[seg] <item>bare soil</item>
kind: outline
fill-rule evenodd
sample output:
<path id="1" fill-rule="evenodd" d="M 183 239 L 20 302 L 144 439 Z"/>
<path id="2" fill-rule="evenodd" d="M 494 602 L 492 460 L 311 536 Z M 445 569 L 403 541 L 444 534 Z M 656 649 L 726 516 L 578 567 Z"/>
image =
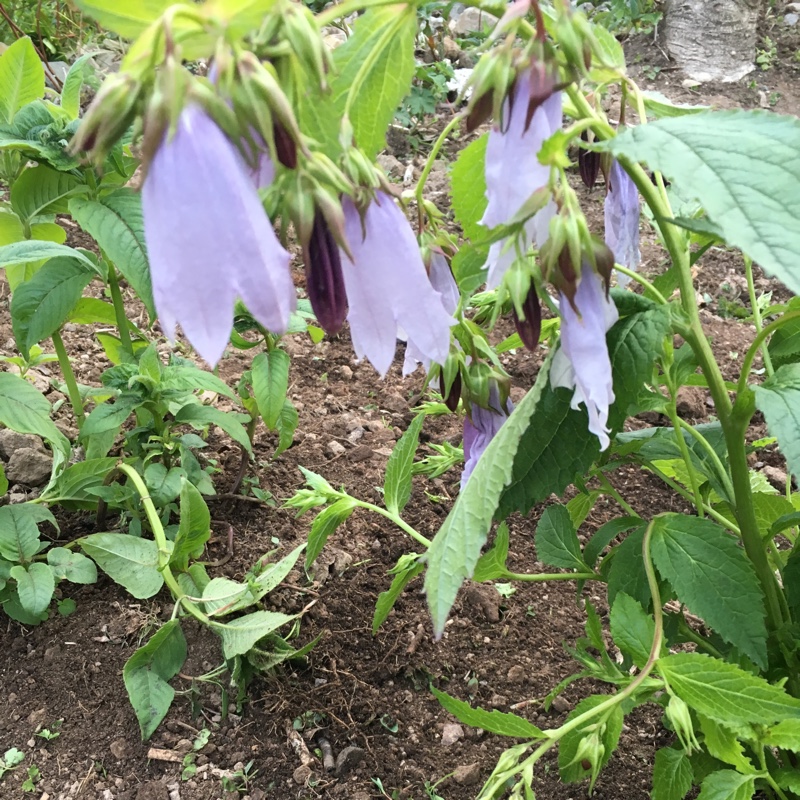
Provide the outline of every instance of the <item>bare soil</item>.
<path id="1" fill-rule="evenodd" d="M 359 511 L 332 538 L 311 575 L 297 568 L 269 600 L 270 607 L 293 614 L 314 601 L 302 619 L 295 645 L 321 637 L 305 663 L 254 681 L 241 712 L 223 714 L 221 688 L 207 683 L 191 698 L 192 678 L 220 664 L 217 639 L 188 621 L 184 625 L 191 656 L 174 684 L 180 695 L 151 741 L 143 744 L 120 674 L 128 657 L 172 611 L 167 593 L 138 603 L 103 575 L 95 586 L 62 588 L 78 604 L 76 613 L 29 630 L 4 618 L 0 638 L 0 675 L 7 705 L 0 719 L 0 753 L 13 746 L 26 751 L 25 763 L 0 781 L 0 798 L 113 798 L 117 800 L 182 800 L 324 798 L 436 798 L 426 789 L 441 780 L 435 792 L 448 800 L 472 799 L 510 741 L 456 724 L 429 692 L 430 684 L 485 708 L 516 711 L 543 728 L 557 726 L 581 697 L 608 689 L 582 680 L 570 686 L 547 712 L 542 700 L 554 685 L 577 669 L 564 648 L 583 634 L 582 602 L 571 583 L 523 584 L 507 599 L 491 585 L 468 585 L 459 596 L 442 641 L 434 642 L 419 579 L 412 583 L 375 637 L 370 626 L 377 595 L 390 586 L 387 571 L 414 542 L 381 518 Z M 290 342 L 292 395 L 301 417 L 294 445 L 275 461 L 269 459 L 276 443 L 262 430 L 250 474 L 281 503 L 303 484 L 299 465 L 314 470 L 361 499 L 378 501 L 387 455 L 411 418 L 409 399 L 422 389 L 420 375 L 401 380 L 402 346 L 389 376 L 382 382 L 368 364 L 356 364 L 348 334 L 314 345 L 300 336 Z M 798 98 L 792 31 L 772 31 L 781 55 L 772 70 L 751 75 L 740 84 L 686 89 L 650 37 L 627 42 L 633 77 L 681 102 L 707 102 L 717 107 L 757 106 L 777 92 L 776 112 L 797 113 Z M 212 561 L 224 555 L 227 523 L 234 529 L 234 557 L 211 573 L 239 578 L 257 558 L 276 548 L 284 555 L 307 538 L 311 518 L 236 497 L 211 501 L 215 535 L 208 551 Z M 740 256 L 714 248 L 698 264 L 698 289 L 707 329 L 728 376 L 733 377 L 753 335 L 752 328 L 727 316 L 732 304 L 748 305 Z M 648 798 L 655 750 L 670 741 L 656 709 L 644 708 L 627 718 L 620 747 L 596 785 L 595 796 L 603 800 Z M 405 518 L 427 537 L 436 533 L 458 491 L 458 469 L 433 481 L 417 478 Z M 643 514 L 690 509 L 649 474 L 627 469 L 614 474 L 615 487 Z M 532 538 L 541 509 L 511 518 L 511 568 L 522 573 L 545 570 L 537 560 Z M 318 755 L 319 739 L 308 739 L 313 769 L 305 769 L 286 732 L 296 720 L 318 729 L 345 763 L 340 772 L 326 772 Z M 95 384 L 105 364 L 98 343 L 83 328 L 65 335 L 80 381 Z M 554 754 L 537 767 L 537 796 L 551 800 L 584 797 L 588 787 L 560 785 Z M 219 461 L 218 492 L 225 493 L 238 469 L 240 453 L 220 432 L 211 432 L 210 449 Z M 531 387 L 542 356 L 520 353 L 506 357 L 516 397 Z M 458 420 L 449 416 L 426 421 L 422 441 L 461 440 Z M 181 781 L 183 753 L 203 727 L 212 731 L 208 744 L 199 752 L 196 775 Z M 586 537 L 621 510 L 605 498 L 595 507 L 579 533 Z M 95 530 L 91 515 L 62 516 L 62 541 Z M 653 234 L 644 235 L 644 271 L 657 274 L 664 264 Z M 252 761 L 251 777 L 238 793 L 223 790 L 223 777 Z M 701 392 L 683 410 L 693 422 L 704 421 L 710 411 Z M 221 366 L 221 376 L 234 380 L 246 366 L 246 356 L 232 355 Z M 601 231 L 602 192 L 584 194 L 589 216 Z M 0 313 L 2 353 L 14 350 L 6 301 Z M 22 791 L 26 769 L 35 763 L 42 776 L 33 794 Z M 607 613 L 602 585 L 585 593 L 602 615 Z M 767 278 L 758 277 L 758 290 L 786 291 Z M 59 736 L 49 741 L 35 734 L 58 725 Z M 328 443 L 342 443 L 346 453 L 331 458 Z M 398 150 L 395 157 L 412 162 L 415 156 Z M 365 430 L 360 440 L 349 436 L 357 427 Z M 74 423 L 62 410 L 65 430 Z"/>

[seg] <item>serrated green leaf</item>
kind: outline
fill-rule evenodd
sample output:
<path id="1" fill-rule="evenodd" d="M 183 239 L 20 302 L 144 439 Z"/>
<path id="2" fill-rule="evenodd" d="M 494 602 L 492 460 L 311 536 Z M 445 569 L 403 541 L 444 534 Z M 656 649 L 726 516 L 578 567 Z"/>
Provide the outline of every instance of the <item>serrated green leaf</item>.
<path id="1" fill-rule="evenodd" d="M 475 567 L 472 579 L 477 582 L 484 582 L 501 578 L 507 575 L 506 563 L 509 546 L 509 529 L 505 522 L 498 526 L 492 548 L 480 557 Z"/>
<path id="2" fill-rule="evenodd" d="M 347 520 L 355 508 L 355 501 L 349 497 L 343 497 L 322 510 L 314 519 L 309 536 L 305 562 L 307 569 L 311 566 L 323 548 L 329 536 L 342 524 Z"/>
<path id="3" fill-rule="evenodd" d="M 138 721 L 143 741 L 149 739 L 165 716 L 174 698 L 174 691 L 168 683 L 181 669 L 187 657 L 187 645 L 178 619 L 173 619 L 162 626 L 143 647 L 139 648 L 128 660 L 123 669 L 123 677 L 126 689 Z"/>
<path id="4" fill-rule="evenodd" d="M 210 536 L 210 513 L 204 500 L 198 489 L 184 478 L 181 482 L 180 495 L 180 520 L 178 532 L 175 538 L 173 551 L 170 560 L 170 566 L 180 572 L 187 571 L 190 558 L 198 558 Z"/>
<path id="5" fill-rule="evenodd" d="M 674 692 L 690 706 L 700 713 L 724 724 L 750 723 L 767 724 L 777 721 L 800 718 L 800 700 L 792 697 L 781 688 L 736 666 L 700 653 L 681 653 L 661 658 L 657 663 L 657 668 Z"/>
<path id="6" fill-rule="evenodd" d="M 514 460 L 522 441 L 522 436 L 539 406 L 548 378 L 550 356 L 538 374 L 534 386 L 516 407 L 482 455 L 449 515 L 435 537 L 427 554 L 428 565 L 425 580 L 428 607 L 433 619 L 435 635 L 440 636 L 459 588 L 465 579 L 472 575 L 489 531 L 500 496 L 512 479 Z"/>
<path id="7" fill-rule="evenodd" d="M 536 528 L 535 539 L 536 552 L 538 560 L 552 566 L 583 571 L 587 571 L 587 566 L 583 563 L 580 545 L 568 511 L 565 506 L 554 504 L 545 509 Z"/>
<path id="8" fill-rule="evenodd" d="M 75 176 L 69 173 L 60 172 L 42 164 L 25 169 L 13 184 L 10 194 L 12 208 L 23 221 L 29 223 L 38 215 L 49 214 L 66 213 L 68 209 L 67 199 L 78 191 L 86 191 L 87 187 L 81 184 Z"/>
<path id="9" fill-rule="evenodd" d="M 580 743 L 587 734 L 587 728 L 594 725 L 597 720 L 591 719 L 586 723 L 564 735 L 559 744 L 558 762 L 561 779 L 566 783 L 578 782 L 591 775 L 592 770 L 584 769 L 582 762 L 576 759 Z M 620 705 L 616 704 L 607 714 L 600 738 L 604 749 L 602 757 L 599 762 L 600 769 L 605 766 L 618 745 L 623 723 L 623 715 Z M 608 700 L 608 696 L 595 695 L 583 699 L 567 716 L 568 722 Z"/>
<path id="10" fill-rule="evenodd" d="M 698 718 L 703 736 L 703 743 L 710 755 L 725 763 L 734 766 L 740 773 L 749 774 L 755 772 L 751 762 L 745 757 L 743 745 L 738 740 L 734 731 L 718 722 L 698 713 Z"/>
<path id="11" fill-rule="evenodd" d="M 14 243 L 0 247 L 0 268 L 6 268 L 16 265 L 63 256 L 79 260 L 96 274 L 100 275 L 97 265 L 81 251 L 55 242 L 31 239 Z"/>
<path id="12" fill-rule="evenodd" d="M 254 396 L 257 404 L 259 413 L 270 430 L 276 430 L 287 397 L 290 360 L 289 356 L 284 350 L 275 349 L 271 351 L 259 354 L 252 362 L 251 370 Z"/>
<path id="13" fill-rule="evenodd" d="M 783 789 L 792 792 L 796 795 L 800 794 L 800 770 L 793 767 L 782 767 L 773 771 L 772 775 L 777 784 Z"/>
<path id="14" fill-rule="evenodd" d="M 583 560 L 589 567 L 594 568 L 596 561 L 608 544 L 620 535 L 642 525 L 641 517 L 621 517 L 609 521 L 600 527 L 592 536 L 583 548 Z"/>
<path id="15" fill-rule="evenodd" d="M 156 595 L 163 585 L 163 577 L 158 568 L 158 547 L 154 541 L 137 538 L 126 534 L 98 533 L 84 537 L 81 541 L 81 549 L 113 580 L 125 588 L 137 599 L 145 599 Z"/>
<path id="16" fill-rule="evenodd" d="M 81 262 L 73 258 L 57 257 L 50 260 L 27 281 L 19 286 L 13 294 L 11 308 L 12 323 L 17 344 L 23 355 L 27 357 L 31 347 L 49 337 L 65 323 L 86 287 L 96 275 Z"/>
<path id="17" fill-rule="evenodd" d="M 741 248 L 769 274 L 781 280 L 795 293 L 800 293 L 800 225 L 800 191 L 800 122 L 796 118 L 760 111 L 714 111 L 662 120 L 628 129 L 607 143 L 607 149 L 616 155 L 623 155 L 659 171 L 680 187 L 684 194 L 698 199 L 711 221 L 720 227 L 728 244 Z M 758 170 L 752 169 L 753 155 L 757 154 Z"/>
<path id="18" fill-rule="evenodd" d="M 10 577 L 16 581 L 18 597 L 23 608 L 30 614 L 39 616 L 47 609 L 51 601 L 55 587 L 55 581 L 53 573 L 46 563 L 35 562 L 26 566 L 16 565 L 10 569 Z"/>
<path id="19" fill-rule="evenodd" d="M 644 566 L 642 550 L 644 533 L 644 524 L 630 532 L 623 542 L 615 547 L 610 556 L 611 564 L 608 574 L 608 601 L 612 606 L 618 594 L 622 592 L 632 597 L 644 608 L 649 610 L 652 604 L 652 598 Z"/>
<path id="20" fill-rule="evenodd" d="M 765 668 L 767 664 L 765 609 L 763 596 L 754 569 L 735 539 L 722 528 L 709 520 L 677 514 L 663 514 L 653 521 L 651 551 L 657 571 L 671 584 L 679 599 L 695 614 L 699 615 L 727 641 L 737 647 L 757 664 Z"/>
<path id="21" fill-rule="evenodd" d="M 65 579 L 73 583 L 82 584 L 94 584 L 97 579 L 97 571 L 94 562 L 81 553 L 72 551 L 62 547 L 51 547 L 47 553 L 47 562 L 57 580 Z"/>
<path id="22" fill-rule="evenodd" d="M 75 0 L 78 8 L 96 21 L 103 27 L 127 39 L 135 39 L 171 5 L 173 0 Z"/>
<path id="23" fill-rule="evenodd" d="M 75 198 L 69 202 L 70 213 L 84 230 L 95 239 L 99 246 L 134 289 L 147 308 L 151 320 L 155 318 L 151 281 L 144 235 L 144 227 L 140 193 L 123 187 L 97 200 Z"/>
<path id="24" fill-rule="evenodd" d="M 765 739 L 765 743 L 770 746 L 785 750 L 789 750 L 796 753 L 800 753 L 800 719 L 786 719 L 771 727 L 768 731 Z"/>
<path id="25" fill-rule="evenodd" d="M 587 493 L 582 492 L 567 502 L 566 507 L 569 513 L 570 519 L 573 527 L 576 531 L 584 522 L 594 506 L 597 500 L 602 494 L 598 489 Z"/>
<path id="26" fill-rule="evenodd" d="M 782 452 L 793 475 L 800 480 L 800 364 L 788 364 L 781 367 L 761 385 L 754 387 L 757 408 L 764 414 L 770 434 L 777 438 Z"/>
<path id="27" fill-rule="evenodd" d="M 703 780 L 697 800 L 750 800 L 755 792 L 755 778 L 751 775 L 743 775 L 732 770 L 720 770 L 709 775 Z"/>
<path id="28" fill-rule="evenodd" d="M 786 364 L 800 361 L 800 319 L 792 319 L 779 327 L 770 338 L 768 348 L 771 360 L 776 368 Z"/>
<path id="29" fill-rule="evenodd" d="M 466 237 L 474 241 L 478 241 L 485 238 L 487 231 L 480 223 L 487 205 L 484 166 L 488 135 L 483 135 L 461 150 L 451 170 L 451 197 L 454 216 Z"/>
<path id="30" fill-rule="evenodd" d="M 10 124 L 15 115 L 24 105 L 43 96 L 45 89 L 44 69 L 30 38 L 26 36 L 15 40 L 0 56 L 0 84 L 3 88 L 0 94 L 0 124 Z"/>
<path id="31" fill-rule="evenodd" d="M 692 785 L 693 773 L 690 761 L 682 750 L 671 748 L 660 748 L 656 753 L 653 774 L 653 788 L 651 794 L 651 800 L 683 800 Z"/>
<path id="32" fill-rule="evenodd" d="M 642 668 L 648 661 L 655 634 L 655 624 L 653 618 L 646 613 L 641 604 L 625 593 L 619 592 L 616 596 L 610 614 L 610 626 L 612 638 L 623 653 L 629 656 L 637 667 Z"/>
<path id="33" fill-rule="evenodd" d="M 221 429 L 245 449 L 248 453 L 252 451 L 252 445 L 245 428 L 234 415 L 211 406 L 192 404 L 183 407 L 175 416 L 176 422 L 189 424 L 198 429 L 213 424 Z"/>
<path id="34" fill-rule="evenodd" d="M 295 616 L 260 610 L 244 616 L 225 624 L 214 622 L 209 625 L 221 636 L 223 653 L 225 659 L 231 659 L 238 655 L 244 655 L 264 637 L 296 618 Z"/>
<path id="35" fill-rule="evenodd" d="M 480 708 L 474 708 L 467 703 L 451 696 L 431 686 L 431 690 L 443 708 L 465 724 L 482 729 L 488 732 L 511 737 L 536 740 L 546 738 L 545 733 L 526 719 L 517 715 L 494 710 L 490 712 Z"/>
<path id="36" fill-rule="evenodd" d="M 418 413 L 393 449 L 387 464 L 384 485 L 384 500 L 386 508 L 390 513 L 398 515 L 402 512 L 410 497 L 412 486 L 412 466 L 419 440 L 419 434 L 426 415 Z"/>

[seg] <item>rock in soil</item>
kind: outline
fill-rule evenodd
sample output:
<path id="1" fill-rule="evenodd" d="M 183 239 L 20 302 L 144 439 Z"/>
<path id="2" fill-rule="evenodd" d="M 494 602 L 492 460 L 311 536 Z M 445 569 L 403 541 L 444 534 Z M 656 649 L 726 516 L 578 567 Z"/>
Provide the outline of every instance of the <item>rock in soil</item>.
<path id="1" fill-rule="evenodd" d="M 41 438 L 32 434 L 25 434 L 17 432 L 7 428 L 0 430 L 0 458 L 8 461 L 16 451 L 22 449 L 30 449 L 44 451 L 44 446 Z"/>
<path id="2" fill-rule="evenodd" d="M 14 451 L 8 462 L 6 473 L 9 480 L 28 486 L 38 486 L 46 482 L 50 476 L 52 468 L 52 457 L 47 453 L 28 447 L 24 447 Z"/>
<path id="3" fill-rule="evenodd" d="M 444 746 L 450 746 L 463 738 L 464 732 L 462 727 L 456 723 L 446 723 L 443 728 L 441 740 L 441 744 Z"/>
<path id="4" fill-rule="evenodd" d="M 453 778 L 455 782 L 461 785 L 468 786 L 477 784 L 480 780 L 480 766 L 477 762 L 472 764 L 460 766 L 456 768 L 453 774 Z"/>
<path id="5" fill-rule="evenodd" d="M 678 391 L 676 405 L 679 416 L 683 418 L 690 418 L 694 419 L 706 416 L 707 410 L 705 405 L 706 393 L 702 388 L 682 386 Z"/>
<path id="6" fill-rule="evenodd" d="M 364 758 L 366 754 L 364 750 L 356 746 L 347 746 L 337 755 L 336 762 L 335 773 L 337 777 L 341 777 L 351 772 Z"/>
<path id="7" fill-rule="evenodd" d="M 135 796 L 135 800 L 169 800 L 169 795 L 167 787 L 163 783 L 156 781 L 149 781 L 140 785 Z"/>

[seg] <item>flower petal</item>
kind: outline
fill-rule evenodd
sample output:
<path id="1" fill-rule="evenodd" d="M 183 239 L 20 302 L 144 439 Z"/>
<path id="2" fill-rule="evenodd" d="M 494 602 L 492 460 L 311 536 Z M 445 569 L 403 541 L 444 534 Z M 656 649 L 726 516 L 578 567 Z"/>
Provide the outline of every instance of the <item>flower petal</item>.
<path id="1" fill-rule="evenodd" d="M 614 254 L 615 261 L 628 269 L 635 270 L 640 262 L 640 202 L 637 188 L 627 172 L 614 160 L 610 169 L 609 182 L 609 190 L 606 195 L 604 206 L 605 228 L 605 242 Z M 623 286 L 630 280 L 626 275 L 618 274 L 618 283 Z"/>
<path id="2" fill-rule="evenodd" d="M 187 337 L 205 360 L 213 365 L 221 358 L 230 336 L 234 301 L 239 295 L 255 318 L 272 331 L 285 332 L 296 299 L 288 267 L 290 255 L 280 246 L 239 153 L 210 118 L 199 107 L 189 106 L 181 114 L 173 138 L 165 139 L 152 160 L 143 189 L 143 214 L 155 303 L 166 334 L 174 337 L 176 323 L 180 323 Z"/>
<path id="3" fill-rule="evenodd" d="M 463 489 L 483 453 L 513 410 L 514 406 L 510 399 L 507 399 L 505 413 L 501 409 L 501 404 L 497 387 L 493 382 L 490 387 L 489 400 L 490 408 L 484 409 L 476 404 L 472 404 L 471 417 L 465 417 L 464 426 L 463 445 L 465 464 L 461 479 L 461 488 Z"/>

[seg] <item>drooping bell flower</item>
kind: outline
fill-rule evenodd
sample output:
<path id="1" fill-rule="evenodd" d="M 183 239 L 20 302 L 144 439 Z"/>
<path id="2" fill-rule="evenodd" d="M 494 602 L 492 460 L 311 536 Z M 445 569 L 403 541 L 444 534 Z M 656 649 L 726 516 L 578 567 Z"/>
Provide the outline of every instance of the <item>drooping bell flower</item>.
<path id="1" fill-rule="evenodd" d="M 434 289 L 427 275 L 414 233 L 401 210 L 389 195 L 380 191 L 362 214 L 350 198 L 343 199 L 345 237 L 352 254 L 352 261 L 345 252 L 339 252 L 349 307 L 348 320 L 357 357 L 368 359 L 382 376 L 386 374 L 394 357 L 398 329 L 402 327 L 407 334 L 410 345 L 431 362 L 444 363 L 449 351 L 451 326 L 456 322 L 445 309 L 440 293 Z"/>
<path id="2" fill-rule="evenodd" d="M 448 314 L 453 315 L 457 309 L 460 297 L 460 293 L 447 259 L 441 253 L 431 252 L 430 267 L 428 274 L 430 283 L 434 290 L 439 293 L 444 308 Z M 402 375 L 406 376 L 415 371 L 418 365 L 422 364 L 427 371 L 431 360 L 409 339 L 407 343 Z"/>
<path id="3" fill-rule="evenodd" d="M 311 306 L 323 330 L 331 336 L 339 332 L 347 315 L 348 307 L 341 262 L 342 256 L 323 213 L 318 208 L 315 213 L 309 241 L 304 254 L 304 260 L 306 267 L 306 288 Z"/>
<path id="4" fill-rule="evenodd" d="M 461 489 L 463 490 L 481 456 L 513 410 L 514 406 L 509 397 L 506 401 L 505 410 L 501 405 L 498 388 L 493 382 L 489 391 L 489 408 L 485 408 L 473 403 L 471 410 L 471 416 L 466 416 L 464 422 L 463 447 L 465 464 L 461 479 Z"/>
<path id="5" fill-rule="evenodd" d="M 560 346 L 553 359 L 550 372 L 551 386 L 575 389 L 570 406 L 576 410 L 583 402 L 588 412 L 589 430 L 598 437 L 603 451 L 610 445 L 608 422 L 609 409 L 614 400 L 611 365 L 606 340 L 606 333 L 619 317 L 615 304 L 607 296 L 601 280 L 588 263 L 584 263 L 573 302 L 562 292 L 560 296 L 561 333 Z"/>
<path id="6" fill-rule="evenodd" d="M 605 225 L 605 242 L 614 254 L 615 262 L 631 270 L 636 270 L 641 259 L 639 246 L 640 234 L 640 202 L 637 188 L 627 172 L 614 160 L 609 171 L 609 183 L 604 205 Z M 624 287 L 629 281 L 628 277 L 620 273 L 617 282 Z"/>
<path id="7" fill-rule="evenodd" d="M 488 204 L 481 223 L 490 228 L 509 223 L 536 191 L 544 188 L 549 181 L 550 167 L 538 162 L 538 155 L 544 141 L 560 129 L 562 122 L 562 100 L 560 91 L 554 91 L 553 81 L 546 86 L 539 71 L 531 70 L 520 73 L 511 92 L 504 103 L 502 124 L 491 129 L 488 139 L 485 160 L 486 194 Z M 531 244 L 540 247 L 547 239 L 550 221 L 556 212 L 556 204 L 551 200 L 526 222 L 519 236 L 518 245 L 523 254 Z M 491 245 L 489 252 L 487 286 L 492 289 L 500 284 L 505 273 L 517 257 L 517 245 L 507 240 L 502 240 Z"/>
<path id="8" fill-rule="evenodd" d="M 192 345 L 209 364 L 216 364 L 223 354 L 231 333 L 234 303 L 240 297 L 254 317 L 269 330 L 280 334 L 286 330 L 296 297 L 289 269 L 290 256 L 280 245 L 262 205 L 244 159 L 211 118 L 198 105 L 189 105 L 180 113 L 173 136 L 167 132 L 152 158 L 142 192 L 143 215 L 155 304 L 165 334 L 173 339 L 178 322 Z"/>

